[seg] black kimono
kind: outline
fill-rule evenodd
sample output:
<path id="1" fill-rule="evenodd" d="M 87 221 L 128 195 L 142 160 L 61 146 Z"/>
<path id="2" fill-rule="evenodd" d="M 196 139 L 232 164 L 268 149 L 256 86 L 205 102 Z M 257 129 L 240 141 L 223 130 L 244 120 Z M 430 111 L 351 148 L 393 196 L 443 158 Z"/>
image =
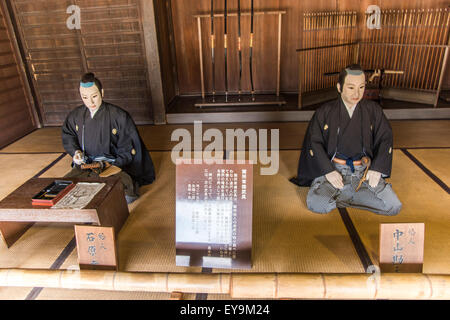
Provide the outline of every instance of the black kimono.
<path id="1" fill-rule="evenodd" d="M 92 119 L 88 109 L 84 105 L 77 108 L 70 112 L 66 119 L 62 128 L 62 140 L 65 151 L 73 157 L 76 150 L 82 150 L 91 160 L 96 157 L 105 157 L 114 160 L 114 165 L 119 167 L 141 186 L 151 184 L 155 178 L 155 173 L 153 163 L 148 151 L 139 134 L 134 122 L 129 114 L 125 110 L 104 101 Z"/>
<path id="2" fill-rule="evenodd" d="M 346 113 L 345 105 L 340 97 L 336 100 L 326 103 L 317 110 L 310 121 L 304 140 L 298 167 L 298 174 L 296 183 L 302 186 L 310 186 L 313 180 L 318 177 L 323 176 L 335 170 L 332 160 L 338 151 L 338 144 L 344 148 L 348 148 L 349 144 L 354 143 L 361 151 L 361 155 L 366 155 L 372 159 L 372 163 L 370 169 L 382 173 L 383 177 L 390 177 L 392 165 L 393 140 L 392 129 L 380 106 L 376 102 L 369 100 L 361 100 L 356 107 L 353 117 L 357 117 L 361 123 L 360 127 L 361 133 L 358 137 L 357 141 L 346 141 L 342 144 L 343 135 L 345 128 L 341 128 L 347 122 L 343 117 L 343 109 Z M 355 155 L 347 155 L 349 158 Z"/>

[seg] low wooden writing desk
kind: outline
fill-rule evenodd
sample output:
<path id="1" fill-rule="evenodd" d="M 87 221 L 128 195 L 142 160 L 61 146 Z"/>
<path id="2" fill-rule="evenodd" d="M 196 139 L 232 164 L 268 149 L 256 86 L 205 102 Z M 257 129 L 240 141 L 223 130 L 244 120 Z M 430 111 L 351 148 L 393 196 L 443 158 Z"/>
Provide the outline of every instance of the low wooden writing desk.
<path id="1" fill-rule="evenodd" d="M 72 223 L 75 225 L 89 224 L 110 229 L 112 227 L 116 236 L 128 217 L 129 213 L 128 207 L 125 199 L 123 186 L 119 178 L 110 177 L 104 179 L 50 178 L 36 178 L 30 179 L 0 202 L 0 231 L 3 239 L 9 248 L 36 222 Z M 80 182 L 102 182 L 106 184 L 95 196 L 85 208 L 81 209 L 53 209 L 43 206 L 33 206 L 30 199 L 41 190 L 55 180 L 69 180 L 75 183 Z M 79 248 L 78 238 L 77 240 L 77 247 Z"/>

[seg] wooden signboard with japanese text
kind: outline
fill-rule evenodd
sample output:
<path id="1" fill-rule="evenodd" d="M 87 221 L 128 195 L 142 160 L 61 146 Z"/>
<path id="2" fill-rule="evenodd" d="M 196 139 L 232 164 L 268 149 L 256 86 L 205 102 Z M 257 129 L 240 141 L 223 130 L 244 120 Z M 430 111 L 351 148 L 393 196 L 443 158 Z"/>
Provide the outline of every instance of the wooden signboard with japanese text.
<path id="1" fill-rule="evenodd" d="M 189 163 L 178 159 L 176 169 L 176 266 L 200 266 L 208 268 L 218 268 L 247 269 L 251 268 L 252 230 L 253 171 L 253 166 L 250 162 L 226 160 L 222 163 L 207 164 L 203 162 L 199 164 Z"/>
<path id="2" fill-rule="evenodd" d="M 380 268 L 382 273 L 422 273 L 423 268 L 424 246 L 424 232 L 425 230 L 424 223 L 404 223 L 400 224 L 380 224 Z"/>
<path id="3" fill-rule="evenodd" d="M 78 262 L 80 266 L 80 269 L 105 270 L 118 270 L 118 261 L 115 238 L 114 229 L 113 227 L 105 227 L 87 226 L 75 225 L 75 233 L 78 251 Z"/>

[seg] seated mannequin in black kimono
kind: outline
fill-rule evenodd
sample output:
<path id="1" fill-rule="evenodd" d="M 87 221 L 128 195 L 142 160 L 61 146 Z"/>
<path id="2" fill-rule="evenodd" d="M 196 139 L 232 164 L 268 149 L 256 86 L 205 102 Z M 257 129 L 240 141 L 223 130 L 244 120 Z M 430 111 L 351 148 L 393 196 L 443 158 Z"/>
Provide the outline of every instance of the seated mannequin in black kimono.
<path id="1" fill-rule="evenodd" d="M 392 167 L 393 137 L 390 125 L 383 112 L 382 108 L 375 102 L 368 100 L 363 100 L 366 79 L 363 71 L 359 65 L 351 65 L 341 72 L 337 86 L 340 96 L 337 100 L 326 103 L 316 111 L 309 124 L 305 137 L 299 162 L 297 178 L 290 180 L 297 185 L 311 187 L 307 197 L 307 205 L 310 210 L 317 213 L 327 213 L 336 208 L 352 207 L 371 211 L 383 215 L 394 215 L 398 214 L 402 206 L 391 186 L 383 179 L 390 176 Z M 362 161 L 363 157 L 370 160 L 369 166 Z"/>
<path id="2" fill-rule="evenodd" d="M 148 151 L 145 146 L 130 115 L 124 110 L 119 107 L 103 101 L 104 91 L 101 83 L 91 72 L 83 76 L 80 85 L 80 94 L 84 103 L 70 112 L 65 121 L 62 128 L 62 140 L 65 151 L 73 157 L 72 170 L 66 177 L 81 177 L 98 176 L 99 172 L 92 170 L 82 170 L 81 165 L 96 162 L 114 165 L 122 170 L 116 174 L 122 180 L 126 197 L 127 203 L 131 203 L 139 197 L 139 186 L 150 184 L 154 181 L 155 175 L 153 163 Z"/>

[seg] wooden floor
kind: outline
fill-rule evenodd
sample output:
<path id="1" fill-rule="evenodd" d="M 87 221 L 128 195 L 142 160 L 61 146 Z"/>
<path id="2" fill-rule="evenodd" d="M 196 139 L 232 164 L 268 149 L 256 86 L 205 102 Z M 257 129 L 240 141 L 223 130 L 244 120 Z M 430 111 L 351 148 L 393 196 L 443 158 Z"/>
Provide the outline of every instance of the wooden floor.
<path id="1" fill-rule="evenodd" d="M 214 127 L 223 131 L 227 128 L 280 129 L 280 168 L 278 174 L 271 176 L 254 175 L 253 248 L 253 267 L 251 272 L 290 272 L 363 273 L 370 264 L 378 265 L 378 229 L 380 223 L 395 222 L 425 222 L 425 250 L 424 273 L 450 274 L 450 199 L 449 195 L 450 175 L 450 120 L 424 121 L 392 121 L 395 145 L 392 177 L 390 181 L 404 206 L 400 214 L 395 217 L 386 217 L 355 209 L 347 209 L 347 221 L 343 213 L 336 210 L 327 215 L 316 215 L 307 210 L 305 202 L 308 188 L 299 188 L 289 182 L 289 178 L 295 175 L 301 146 L 307 123 L 276 123 L 204 125 L 204 130 Z M 180 126 L 168 125 L 139 127 L 143 139 L 150 150 L 156 169 L 157 179 L 152 185 L 141 188 L 142 197 L 129 206 L 130 216 L 118 236 L 119 268 L 123 271 L 166 272 L 206 272 L 200 268 L 176 267 L 175 262 L 174 226 L 175 222 L 175 167 L 171 161 L 170 150 L 177 142 L 170 142 L 171 133 Z M 71 159 L 64 151 L 61 144 L 60 128 L 48 128 L 38 130 L 0 150 L 1 200 L 31 177 L 60 177 L 69 171 Z M 77 254 L 73 243 L 74 234 L 72 225 L 41 224 L 31 227 L 20 240 L 9 249 L 0 242 L 0 268 L 44 268 L 77 269 Z M 136 299 L 169 299 L 169 294 L 28 288 L 6 288 L 0 288 L 0 299 Z M 230 299 L 229 295 L 187 294 L 184 299 Z M 356 246 L 355 239 L 360 239 L 363 248 Z M 193 125 L 181 126 L 193 132 Z M 213 269 L 212 272 L 229 272 L 233 271 Z M 255 173 L 259 173 L 259 163 L 255 168 Z"/>

